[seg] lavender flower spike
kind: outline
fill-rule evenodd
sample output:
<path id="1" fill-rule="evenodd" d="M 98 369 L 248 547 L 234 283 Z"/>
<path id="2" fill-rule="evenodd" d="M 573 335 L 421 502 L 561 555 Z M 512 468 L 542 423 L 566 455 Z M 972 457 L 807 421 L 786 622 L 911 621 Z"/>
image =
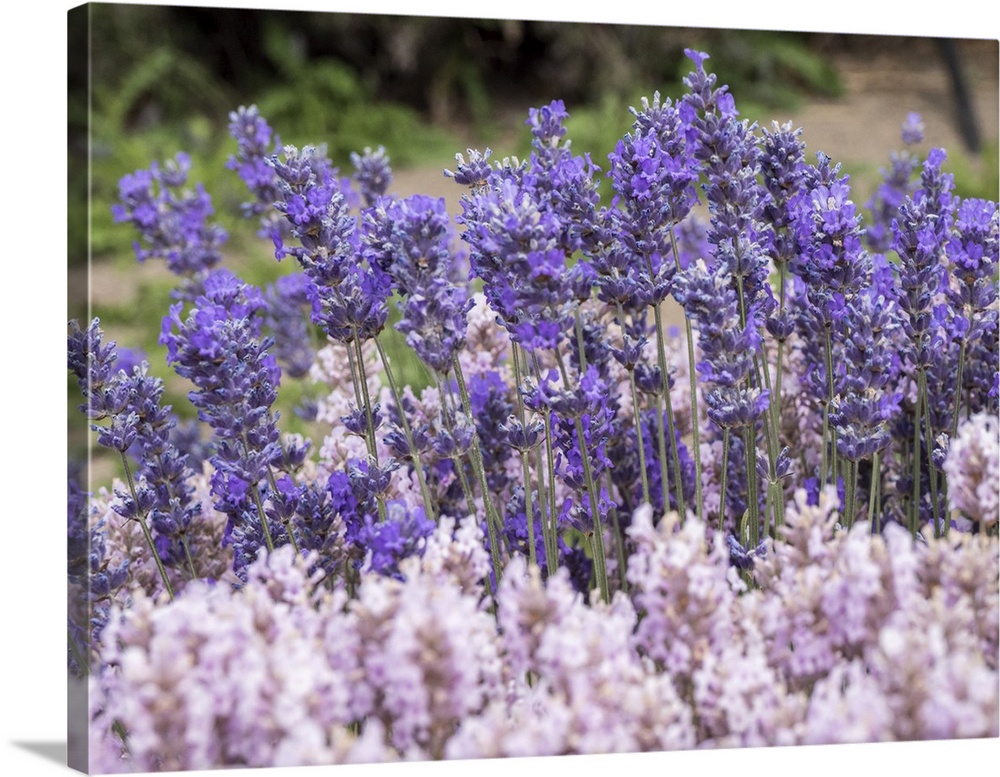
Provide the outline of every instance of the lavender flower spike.
<path id="1" fill-rule="evenodd" d="M 136 258 L 141 262 L 151 258 L 164 258 L 171 272 L 188 277 L 201 276 L 221 261 L 221 246 L 228 239 L 225 230 L 206 221 L 213 212 L 211 199 L 199 183 L 194 192 L 184 189 L 191 166 L 189 156 L 179 152 L 175 158 L 162 165 L 155 163 L 147 170 L 139 170 L 122 178 L 119 184 L 119 202 L 111 208 L 115 221 L 132 223 L 142 238 L 135 243 Z"/>

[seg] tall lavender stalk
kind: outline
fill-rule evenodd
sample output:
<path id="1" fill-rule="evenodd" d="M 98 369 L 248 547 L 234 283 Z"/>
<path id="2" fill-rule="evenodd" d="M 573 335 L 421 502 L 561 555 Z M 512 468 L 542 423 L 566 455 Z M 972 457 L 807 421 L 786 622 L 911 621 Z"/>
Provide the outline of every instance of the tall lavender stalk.
<path id="1" fill-rule="evenodd" d="M 837 450 L 848 466 L 845 480 L 846 524 L 853 527 L 856 511 L 854 502 L 857 490 L 859 462 L 871 459 L 872 465 L 868 517 L 875 527 L 880 519 L 875 510 L 878 504 L 881 478 L 880 457 L 891 441 L 889 423 L 898 411 L 901 394 L 896 390 L 900 369 L 900 361 L 895 349 L 895 335 L 900 325 L 894 270 L 885 259 L 879 259 L 870 284 L 848 303 L 844 315 L 844 338 L 843 361 L 836 378 L 837 390 L 830 408 L 830 420 L 837 433 Z"/>
<path id="2" fill-rule="evenodd" d="M 862 244 L 861 216 L 852 200 L 848 176 L 839 176 L 840 165 L 832 165 L 829 157 L 819 152 L 816 165 L 805 168 L 801 190 L 792 198 L 793 228 L 797 237 L 799 250 L 788 267 L 801 280 L 804 293 L 796 294 L 796 325 L 811 354 L 807 384 L 813 396 L 822 408 L 824 435 L 821 470 L 817 475 L 822 482 L 836 483 L 838 475 L 836 435 L 830 424 L 830 407 L 836 393 L 834 365 L 845 335 L 844 311 L 868 282 L 871 271 L 871 259 Z"/>
<path id="3" fill-rule="evenodd" d="M 111 207 L 115 223 L 131 223 L 140 235 L 133 246 L 139 263 L 154 259 L 164 259 L 169 270 L 185 279 L 185 287 L 180 293 L 189 296 L 196 294 L 200 280 L 222 261 L 221 247 L 229 237 L 224 229 L 208 221 L 213 212 L 211 199 L 200 182 L 193 191 L 186 186 L 191 164 L 188 154 L 178 153 L 174 159 L 161 163 L 154 162 L 149 169 L 139 170 L 122 178 L 119 184 L 119 201 Z"/>
<path id="4" fill-rule="evenodd" d="M 921 506 L 922 447 L 930 458 L 932 438 L 927 412 L 926 375 L 936 358 L 932 343 L 935 325 L 934 308 L 935 298 L 945 283 L 945 269 L 941 261 L 948 239 L 952 220 L 952 176 L 941 171 L 945 156 L 943 150 L 933 149 L 924 164 L 919 189 L 900 206 L 898 218 L 893 223 L 893 247 L 899 257 L 900 309 L 903 315 L 903 328 L 907 337 L 903 354 L 916 374 L 916 395 L 912 413 L 913 436 L 910 526 L 912 532 L 917 533 Z M 935 533 L 942 531 L 936 503 L 936 494 L 932 494 Z M 932 467 L 930 472 L 931 484 L 935 486 L 935 475 Z"/>
<path id="5" fill-rule="evenodd" d="M 571 380 L 564 355 L 567 348 L 572 350 L 580 374 L 586 369 L 586 356 L 579 305 L 590 297 L 594 274 L 588 259 L 596 250 L 600 232 L 597 189 L 590 158 L 572 155 L 563 123 L 567 115 L 563 101 L 556 101 L 529 112 L 528 124 L 533 135 L 531 158 L 525 163 L 504 162 L 491 169 L 484 155 L 475 154 L 469 164 L 460 159 L 459 170 L 451 175 L 472 189 L 463 199 L 463 239 L 469 245 L 472 274 L 483 281 L 485 296 L 514 343 L 531 355 L 534 362 L 543 357 L 561 366 L 565 389 Z M 584 474 L 594 527 L 593 543 L 604 543 L 598 516 L 596 482 Z M 537 407 L 546 417 L 546 427 L 554 420 L 554 409 L 544 402 Z M 555 503 L 553 491 L 548 531 L 554 534 Z M 577 430 L 577 446 L 586 447 L 585 434 Z M 597 572 L 603 595 L 607 595 L 606 578 Z M 596 564 L 603 564 L 602 548 L 595 547 Z M 555 466 L 549 456 L 550 487 Z M 550 534 L 546 546 L 555 546 Z M 578 251 L 584 258 L 572 261 Z"/>
<path id="6" fill-rule="evenodd" d="M 648 309 L 653 308 L 658 364 L 662 377 L 661 397 L 667 414 L 673 465 L 676 503 L 683 517 L 686 511 L 668 382 L 661 306 L 672 292 L 674 275 L 680 268 L 680 260 L 673 230 L 687 215 L 696 201 L 694 184 L 698 176 L 697 167 L 687 142 L 688 128 L 680 118 L 677 108 L 669 100 L 661 104 L 658 93 L 651 104 L 644 98 L 641 110 L 631 110 L 636 117 L 632 132 L 619 141 L 610 157 L 609 172 L 616 194 L 608 215 L 612 244 L 606 253 L 594 260 L 603 299 L 618 306 L 619 325 L 624 329 L 630 325 L 623 317 L 628 309 L 637 326 Z M 703 507 L 700 450 L 700 431 L 696 422 L 692 427 L 695 470 L 696 515 L 701 516 Z M 690 320 L 684 319 L 688 346 L 692 415 L 697 419 L 697 394 L 694 381 L 694 341 Z M 659 437 L 661 466 L 666 467 L 665 441 L 662 432 Z M 665 490 L 667 481 L 665 470 L 660 478 Z M 670 504 L 665 494 L 664 505 Z"/>
<path id="7" fill-rule="evenodd" d="M 164 587 L 170 598 L 174 598 L 174 591 L 164 565 L 164 557 L 175 563 L 179 560 L 173 542 L 183 548 L 184 558 L 195 574 L 185 531 L 198 507 L 190 508 L 190 492 L 184 485 L 185 475 L 183 458 L 178 456 L 165 437 L 169 432 L 170 420 L 159 403 L 163 382 L 149 377 L 142 366 L 130 374 L 116 368 L 117 355 L 115 342 L 105 344 L 99 320 L 95 319 L 85 332 L 72 320 L 68 342 L 68 367 L 75 376 L 86 401 L 79 407 L 92 423 L 91 428 L 98 433 L 98 443 L 119 453 L 128 488 L 128 493 L 115 493 L 119 501 L 112 507 L 122 517 L 139 523 Z M 134 477 L 128 454 L 138 451 L 144 477 L 138 480 Z M 160 528 L 167 530 L 156 540 L 147 521 L 155 511 L 159 518 Z"/>
<path id="8" fill-rule="evenodd" d="M 216 471 L 212 486 L 219 509 L 230 514 L 227 535 L 238 534 L 252 544 L 259 542 L 272 551 L 282 540 L 297 544 L 289 524 L 284 526 L 284 537 L 275 537 L 263 505 L 268 491 L 275 491 L 273 468 L 286 466 L 276 422 L 278 414 L 272 409 L 280 380 L 280 370 L 270 349 L 273 339 L 261 335 L 263 302 L 261 292 L 225 270 L 218 270 L 205 278 L 203 294 L 196 298 L 186 317 L 182 319 L 183 303 L 175 303 L 163 321 L 160 342 L 167 347 L 167 357 L 177 374 L 193 382 L 196 388 L 188 394 L 202 421 L 208 423 L 215 433 L 215 455 L 211 458 Z"/>
<path id="9" fill-rule="evenodd" d="M 745 374 L 742 366 L 733 374 L 724 367 L 707 369 L 721 386 L 710 401 L 710 415 L 742 430 L 747 458 L 749 525 L 755 546 L 759 537 L 756 453 L 757 421 L 770 400 L 768 369 L 763 366 L 762 335 L 765 321 L 775 305 L 768 283 L 769 259 L 765 250 L 766 233 L 760 212 L 766 195 L 757 180 L 760 153 L 753 133 L 756 126 L 738 119 L 734 100 L 725 87 L 714 88 L 716 77 L 704 70 L 705 53 L 686 51 L 697 68 L 684 79 L 688 89 L 678 111 L 691 128 L 694 159 L 703 164 L 706 178 L 703 186 L 710 213 L 708 240 L 713 250 L 711 265 L 703 265 L 717 276 L 716 286 L 735 301 L 735 310 L 727 303 L 710 312 L 703 303 L 696 303 L 698 291 L 681 292 L 692 312 L 705 332 L 699 338 L 718 337 L 717 325 L 728 316 L 727 325 L 737 324 L 733 335 L 744 340 L 749 361 Z M 764 424 L 770 470 L 773 474 L 778 453 L 769 422 Z M 705 279 L 692 281 L 704 290 Z M 720 356 L 726 351 L 715 349 Z"/>

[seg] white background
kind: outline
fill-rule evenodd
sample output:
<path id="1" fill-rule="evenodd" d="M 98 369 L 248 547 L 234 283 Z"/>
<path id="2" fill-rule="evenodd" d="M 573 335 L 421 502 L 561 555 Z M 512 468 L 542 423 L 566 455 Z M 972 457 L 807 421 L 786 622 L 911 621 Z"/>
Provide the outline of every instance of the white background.
<path id="1" fill-rule="evenodd" d="M 65 346 L 66 14 L 73 3 L 24 0 L 6 5 L 0 29 L 3 95 L 0 111 L 0 195 L 2 206 L 0 337 L 3 480 L 2 525 L 0 631 L 3 721 L 0 737 L 0 774 L 18 776 L 65 774 L 65 766 L 40 753 L 57 753 L 65 740 L 65 435 L 64 426 Z M 971 0 L 910 4 L 849 0 L 822 2 L 775 0 L 760 2 L 663 3 L 665 10 L 648 10 L 645 4 L 513 0 L 461 5 L 453 1 L 267 2 L 213 0 L 215 6 L 656 24 L 687 26 L 998 38 L 997 11 L 983 11 L 994 3 Z M 942 775 L 1000 762 L 1000 739 L 987 741 L 641 755 L 398 766 L 339 767 L 340 772 L 358 775 L 460 775 L 471 767 L 479 774 L 500 775 L 513 769 L 535 773 L 585 768 L 627 770 L 637 774 L 819 775 L 840 774 Z M 273 769 L 267 775 L 290 777 L 331 771 L 327 768 Z M 233 777 L 262 774 L 253 770 L 234 770 Z"/>

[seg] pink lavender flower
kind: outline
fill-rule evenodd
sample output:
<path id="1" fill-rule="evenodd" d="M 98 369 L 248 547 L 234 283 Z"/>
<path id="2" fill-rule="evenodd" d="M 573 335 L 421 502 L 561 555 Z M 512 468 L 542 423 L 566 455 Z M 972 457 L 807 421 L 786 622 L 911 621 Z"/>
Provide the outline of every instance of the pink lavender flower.
<path id="1" fill-rule="evenodd" d="M 960 511 L 962 520 L 968 520 L 979 530 L 988 530 L 1000 520 L 1000 435 L 996 416 L 988 413 L 979 413 L 959 425 L 959 435 L 950 441 L 943 467 L 948 479 L 948 497 L 950 509 Z"/>

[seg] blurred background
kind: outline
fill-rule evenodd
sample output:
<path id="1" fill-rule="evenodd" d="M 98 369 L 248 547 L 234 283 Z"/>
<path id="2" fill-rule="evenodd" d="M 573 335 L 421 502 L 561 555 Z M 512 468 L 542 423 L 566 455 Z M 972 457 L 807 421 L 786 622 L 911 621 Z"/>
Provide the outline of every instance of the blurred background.
<path id="1" fill-rule="evenodd" d="M 673 100 L 685 91 L 680 80 L 691 70 L 685 47 L 709 52 L 708 69 L 730 88 L 742 115 L 769 127 L 773 119 L 802 127 L 809 162 L 825 151 L 851 175 L 858 206 L 868 201 L 892 152 L 902 148 L 900 129 L 908 113 L 920 112 L 926 128 L 922 153 L 934 145 L 946 148 L 959 195 L 998 198 L 998 42 L 991 40 L 824 33 L 804 33 L 499 19 L 107 4 L 87 5 L 88 25 L 69 25 L 69 319 L 99 315 L 110 338 L 147 354 L 154 372 L 165 379 L 177 410 L 185 413 L 184 388 L 172 375 L 155 340 L 176 279 L 155 262 L 136 266 L 133 228 L 111 222 L 120 177 L 186 150 L 194 163 L 189 182 L 202 181 L 213 198 L 217 221 L 230 232 L 226 262 L 251 282 L 263 285 L 296 268 L 275 262 L 270 245 L 255 237 L 255 222 L 242 221 L 238 205 L 248 197 L 244 184 L 224 163 L 236 147 L 227 130 L 229 111 L 255 103 L 285 144 L 324 144 L 343 175 L 351 172 L 350 152 L 384 145 L 395 171 L 391 191 L 404 196 L 418 192 L 445 197 L 453 213 L 460 212 L 461 189 L 442 174 L 466 148 L 493 148 L 494 158 L 527 155 L 531 140 L 524 123 L 529 109 L 562 98 L 569 112 L 568 133 L 577 152 L 589 152 L 599 167 L 632 122 L 628 108 L 657 91 Z M 71 410 L 71 446 L 81 435 Z M 79 65 L 89 46 L 90 70 Z M 79 401 L 70 385 L 71 408 Z M 301 391 L 289 387 L 292 402 Z"/>
<path id="2" fill-rule="evenodd" d="M 85 70 L 70 68 L 70 151 L 85 156 L 88 127 L 92 141 L 93 257 L 118 255 L 133 238 L 107 216 L 121 175 L 184 149 L 195 159 L 194 176 L 204 180 L 223 213 L 244 196 L 241 183 L 223 164 L 235 147 L 226 130 L 229 111 L 254 102 L 286 143 L 326 143 L 331 157 L 347 172 L 350 152 L 384 144 L 397 170 L 431 167 L 436 179 L 458 151 L 490 144 L 499 155 L 524 153 L 529 145 L 524 123 L 528 108 L 563 98 L 570 113 L 569 134 L 579 150 L 589 150 L 599 165 L 631 123 L 628 108 L 655 91 L 674 98 L 682 92 L 681 78 L 691 69 L 683 48 L 697 48 L 712 55 L 708 65 L 734 93 L 740 113 L 767 126 L 772 119 L 800 123 L 809 150 L 827 152 L 859 177 L 878 170 L 899 143 L 899 129 L 908 111 L 923 114 L 928 144 L 946 146 L 965 192 L 997 196 L 997 41 L 552 22 L 91 3 L 89 28 L 71 29 L 70 49 L 85 47 L 88 31 L 92 47 L 90 95 Z M 78 231 L 86 223 L 87 208 L 72 208 L 70 225 Z M 85 255 L 73 254 L 70 263 L 85 262 Z M 85 203 L 85 180 L 76 187 Z"/>

